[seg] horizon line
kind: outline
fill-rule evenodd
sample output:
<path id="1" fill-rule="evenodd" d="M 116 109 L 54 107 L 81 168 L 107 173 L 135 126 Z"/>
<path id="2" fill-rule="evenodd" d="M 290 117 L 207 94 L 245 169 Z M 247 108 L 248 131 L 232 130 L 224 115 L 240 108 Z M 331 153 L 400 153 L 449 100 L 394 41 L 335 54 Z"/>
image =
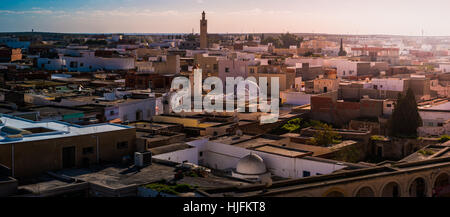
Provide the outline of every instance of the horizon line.
<path id="1" fill-rule="evenodd" d="M 250 35 L 267 34 L 283 34 L 287 33 L 294 34 L 317 35 L 344 36 L 384 36 L 407 37 L 450 37 L 450 35 L 431 35 L 427 36 L 423 35 L 413 35 L 393 34 L 381 33 L 359 34 L 353 34 L 345 33 L 347 34 L 331 33 L 319 33 L 297 32 L 291 32 L 260 32 L 256 33 L 244 32 L 227 32 L 225 33 L 221 32 L 219 33 L 215 32 L 207 33 L 213 35 L 239 35 L 246 34 Z M 75 34 L 83 35 L 81 34 L 96 35 L 111 35 L 115 34 L 132 35 L 153 35 L 151 34 L 158 35 L 188 35 L 193 33 L 191 32 L 181 32 L 177 33 L 159 32 L 99 32 L 63 32 L 41 31 L 0 31 L 0 34 L 7 34 L 30 33 L 39 33 L 62 34 L 72 34 L 77 35 Z M 194 35 L 197 35 L 201 33 L 195 32 Z"/>

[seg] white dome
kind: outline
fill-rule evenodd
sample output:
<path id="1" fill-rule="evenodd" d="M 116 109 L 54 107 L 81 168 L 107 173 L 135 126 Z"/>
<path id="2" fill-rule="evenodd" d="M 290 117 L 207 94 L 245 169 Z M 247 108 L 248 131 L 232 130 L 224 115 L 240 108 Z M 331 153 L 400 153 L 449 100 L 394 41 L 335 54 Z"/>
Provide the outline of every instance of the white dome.
<path id="1" fill-rule="evenodd" d="M 251 153 L 253 154 L 248 155 L 241 159 L 239 161 L 236 167 L 236 172 L 241 174 L 252 175 L 256 175 L 263 174 L 267 172 L 266 166 L 264 163 L 263 159 L 259 156 L 255 154 Z"/>

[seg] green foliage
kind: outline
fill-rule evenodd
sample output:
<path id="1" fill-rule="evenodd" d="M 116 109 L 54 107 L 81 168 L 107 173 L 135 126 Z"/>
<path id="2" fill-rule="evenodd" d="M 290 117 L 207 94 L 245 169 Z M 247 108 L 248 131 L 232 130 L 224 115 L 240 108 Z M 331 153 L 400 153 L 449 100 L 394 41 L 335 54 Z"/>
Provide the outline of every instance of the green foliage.
<path id="1" fill-rule="evenodd" d="M 448 141 L 450 141 L 450 135 L 444 135 L 440 137 L 439 142 L 444 143 Z"/>
<path id="2" fill-rule="evenodd" d="M 79 39 L 74 39 L 70 42 L 73 44 L 80 44 L 83 42 Z"/>
<path id="3" fill-rule="evenodd" d="M 391 136 L 402 137 L 417 137 L 417 128 L 422 126 L 422 120 L 419 114 L 414 94 L 412 90 L 408 89 L 407 93 L 404 97 L 400 97 L 395 105 L 394 111 L 389 121 L 389 133 Z"/>
<path id="4" fill-rule="evenodd" d="M 261 42 L 261 44 L 266 45 L 270 43 L 272 43 L 272 45 L 278 48 L 281 47 L 281 42 L 279 38 L 275 38 L 271 36 L 270 36 L 266 38 L 264 38 Z"/>
<path id="5" fill-rule="evenodd" d="M 310 51 L 308 51 L 304 53 L 303 56 L 305 57 L 309 57 L 313 56 L 314 53 Z"/>
<path id="6" fill-rule="evenodd" d="M 350 146 L 352 147 L 347 147 L 337 152 L 335 157 L 337 161 L 338 160 L 346 162 L 355 163 L 356 163 L 360 160 L 360 156 L 361 152 L 356 146 Z"/>
<path id="7" fill-rule="evenodd" d="M 192 177 L 198 177 L 198 174 L 194 171 L 190 171 L 184 174 L 187 176 Z"/>
<path id="8" fill-rule="evenodd" d="M 340 143 L 340 137 L 337 132 L 335 132 L 331 126 L 327 124 L 321 123 L 314 126 L 312 127 L 317 130 L 317 131 L 313 137 L 310 141 L 310 144 L 320 146 L 329 146 L 333 144 Z"/>
<path id="9" fill-rule="evenodd" d="M 160 192 L 169 194 L 173 194 L 175 195 L 181 193 L 191 192 L 194 188 L 192 186 L 185 184 L 179 184 L 171 185 L 160 183 L 153 183 L 151 184 L 145 185 L 144 187 Z"/>
<path id="10" fill-rule="evenodd" d="M 317 120 L 310 120 L 308 124 L 307 122 L 304 127 L 313 127 L 315 129 L 321 129 L 325 126 L 330 126 L 328 125 L 323 123 Z"/>
<path id="11" fill-rule="evenodd" d="M 293 45 L 298 46 L 299 46 L 303 39 L 302 37 L 297 37 L 296 35 L 288 33 L 284 33 L 286 34 L 281 34 L 279 37 L 275 38 L 271 36 L 262 38 L 261 40 L 261 44 L 266 45 L 269 43 L 271 43 L 277 48 L 288 48 Z"/>
<path id="12" fill-rule="evenodd" d="M 374 141 L 384 141 L 385 139 L 385 137 L 377 135 L 373 135 L 372 137 L 371 135 L 371 140 Z"/>
<path id="13" fill-rule="evenodd" d="M 424 149 L 420 150 L 417 152 L 423 155 L 429 156 L 434 154 L 435 152 L 431 150 L 427 149 Z"/>
<path id="14" fill-rule="evenodd" d="M 318 54 L 314 54 L 313 52 L 309 51 L 306 52 L 302 55 L 305 57 L 322 57 L 322 55 Z"/>
<path id="15" fill-rule="evenodd" d="M 281 45 L 282 48 L 289 48 L 291 46 L 296 45 L 294 46 L 299 46 L 299 45 L 303 40 L 303 38 L 295 36 L 294 34 L 287 33 L 285 34 L 281 34 L 279 37 L 280 40 L 282 44 Z"/>
<path id="16" fill-rule="evenodd" d="M 283 129 L 291 133 L 294 132 L 298 131 L 301 128 L 302 124 L 302 119 L 300 118 L 294 118 L 296 119 L 289 120 L 287 124 L 283 125 L 282 128 Z"/>
<path id="17" fill-rule="evenodd" d="M 192 34 L 188 34 L 186 37 L 186 41 L 195 41 L 196 40 L 196 36 L 195 35 L 191 33 Z"/>
<path id="18" fill-rule="evenodd" d="M 86 45 L 107 45 L 107 41 L 105 40 L 89 40 L 84 43 Z"/>

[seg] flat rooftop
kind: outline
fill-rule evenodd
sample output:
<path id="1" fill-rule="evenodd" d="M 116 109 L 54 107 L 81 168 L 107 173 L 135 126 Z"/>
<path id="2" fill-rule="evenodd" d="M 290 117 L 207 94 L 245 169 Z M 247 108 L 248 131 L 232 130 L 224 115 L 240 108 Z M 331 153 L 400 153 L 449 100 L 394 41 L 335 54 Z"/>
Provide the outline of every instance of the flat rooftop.
<path id="1" fill-rule="evenodd" d="M 160 181 L 161 179 L 169 180 L 173 179 L 175 174 L 175 163 L 170 162 L 162 163 L 156 162 L 154 161 L 151 165 L 138 169 L 132 166 L 129 167 L 117 164 L 105 166 L 97 166 L 96 168 L 88 169 L 71 169 L 58 171 L 56 174 L 73 178 L 87 182 L 100 185 L 114 189 L 125 187 L 132 185 L 143 185 Z M 198 186 L 202 188 L 214 188 L 226 186 L 234 186 L 245 185 L 249 183 L 224 177 L 217 176 L 211 173 L 206 177 L 190 177 L 186 176 L 177 182 L 179 184 L 188 184 L 194 186 Z"/>
<path id="2" fill-rule="evenodd" d="M 287 157 L 294 158 L 302 157 L 310 155 L 312 155 L 312 152 L 305 151 L 297 149 L 283 147 L 279 147 L 272 145 L 261 145 L 263 146 L 259 146 L 252 149 L 254 150 L 269 153 Z"/>
<path id="3" fill-rule="evenodd" d="M 38 106 L 40 107 L 35 107 L 29 108 L 34 111 L 38 111 L 40 116 L 43 117 L 47 117 L 57 115 L 64 115 L 83 112 L 83 110 L 67 108 L 62 107 L 50 106 Z"/>
<path id="4" fill-rule="evenodd" d="M 34 131 L 31 129 L 40 129 L 40 132 L 35 133 L 26 135 L 22 135 L 23 138 L 16 140 L 10 140 L 6 137 L 11 134 L 8 134 L 3 131 L 0 134 L 0 144 L 16 143 L 33 141 L 49 139 L 61 138 L 65 137 L 86 135 L 120 130 L 129 129 L 133 127 L 122 125 L 106 123 L 83 126 L 68 123 L 59 121 L 33 121 L 17 117 L 4 114 L 0 114 L 0 119 L 2 124 L 0 126 L 0 130 L 5 127 L 10 127 L 15 128 L 21 130 L 25 130 Z"/>
<path id="5" fill-rule="evenodd" d="M 419 109 L 426 111 L 427 110 L 444 111 L 450 111 L 450 102 L 447 101 L 447 102 L 440 103 L 432 105 L 427 105 L 419 107 Z"/>

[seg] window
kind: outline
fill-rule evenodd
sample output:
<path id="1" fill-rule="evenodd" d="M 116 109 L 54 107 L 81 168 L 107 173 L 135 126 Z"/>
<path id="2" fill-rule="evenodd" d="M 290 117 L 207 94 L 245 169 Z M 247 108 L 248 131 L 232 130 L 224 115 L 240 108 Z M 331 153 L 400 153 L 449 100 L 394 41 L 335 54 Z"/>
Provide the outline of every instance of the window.
<path id="1" fill-rule="evenodd" d="M 438 123 L 437 126 L 442 127 L 443 125 L 443 123 Z"/>
<path id="2" fill-rule="evenodd" d="M 114 111 L 110 111 L 110 115 L 114 115 Z"/>
<path id="3" fill-rule="evenodd" d="M 117 143 L 117 149 L 127 149 L 128 147 L 128 141 L 123 141 L 125 142 L 121 142 Z"/>
<path id="4" fill-rule="evenodd" d="M 203 152 L 199 152 L 199 156 L 202 157 L 203 156 Z"/>
<path id="5" fill-rule="evenodd" d="M 226 74 L 227 73 L 231 72 L 230 71 L 230 70 L 227 66 L 225 69 Z"/>
<path id="6" fill-rule="evenodd" d="M 83 67 L 84 65 L 84 63 L 80 63 L 80 67 Z"/>
<path id="7" fill-rule="evenodd" d="M 320 173 L 316 173 L 316 175 L 321 176 L 319 175 L 323 175 Z"/>
<path id="8" fill-rule="evenodd" d="M 72 62 L 74 61 L 70 62 L 70 67 L 72 68 L 76 68 L 78 64 L 77 62 Z"/>
<path id="9" fill-rule="evenodd" d="M 308 171 L 303 171 L 303 177 L 309 177 L 311 173 Z"/>
<path id="10" fill-rule="evenodd" d="M 392 104 L 387 104 L 388 109 L 389 108 L 392 107 Z"/>
<path id="11" fill-rule="evenodd" d="M 92 147 L 85 147 L 87 148 L 83 148 L 82 151 L 84 155 L 89 154 L 95 153 L 94 152 L 94 148 Z"/>

